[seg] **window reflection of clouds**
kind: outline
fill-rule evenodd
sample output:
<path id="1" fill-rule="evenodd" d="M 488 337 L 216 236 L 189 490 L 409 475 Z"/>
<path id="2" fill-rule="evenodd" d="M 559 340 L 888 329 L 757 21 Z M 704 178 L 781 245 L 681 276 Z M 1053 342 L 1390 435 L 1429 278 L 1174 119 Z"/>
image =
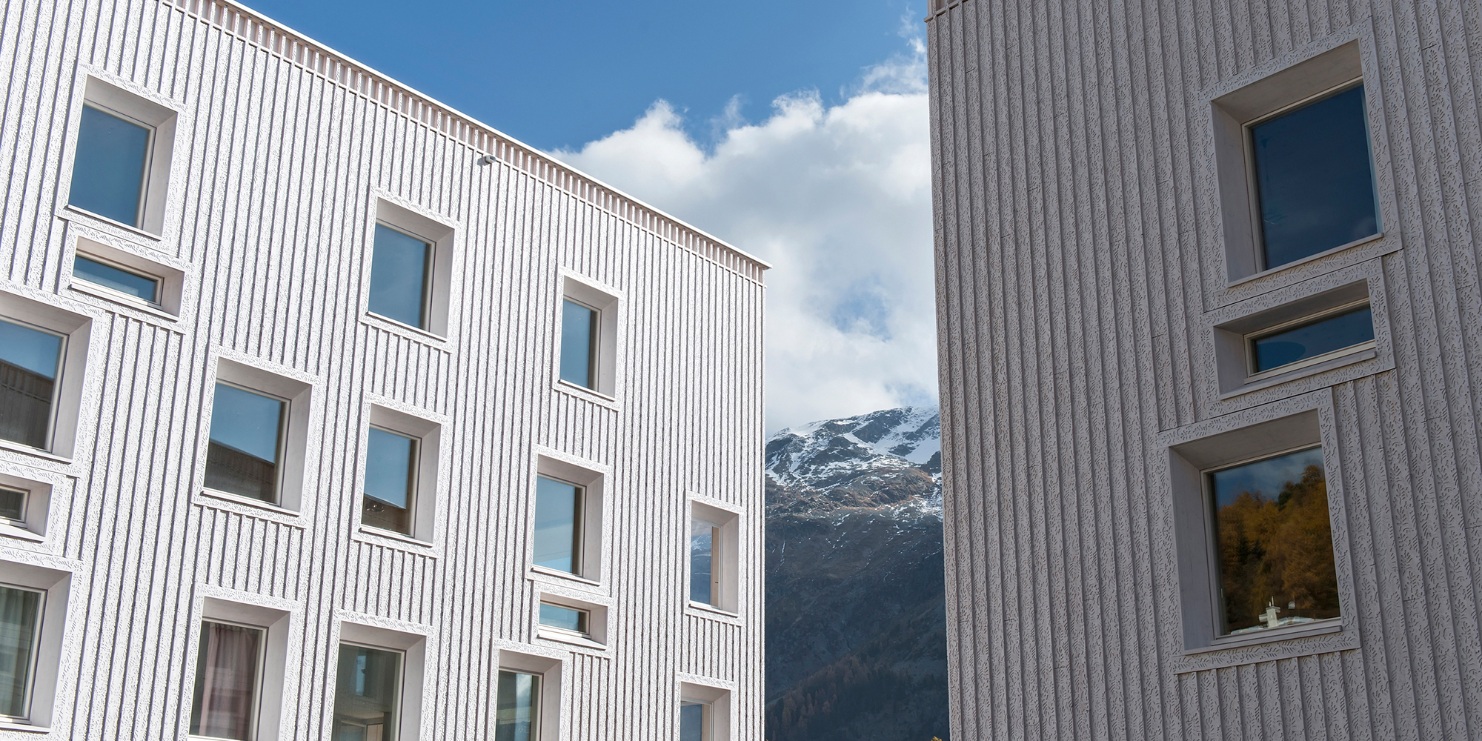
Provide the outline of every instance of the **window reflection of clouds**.
<path id="1" fill-rule="evenodd" d="M 1234 501 L 1241 493 L 1248 492 L 1259 494 L 1267 499 L 1275 499 L 1286 484 L 1300 480 L 1305 470 L 1310 466 L 1315 465 L 1321 468 L 1324 464 L 1321 448 L 1311 448 L 1260 461 L 1215 472 L 1211 475 L 1217 507 L 1224 507 Z"/>

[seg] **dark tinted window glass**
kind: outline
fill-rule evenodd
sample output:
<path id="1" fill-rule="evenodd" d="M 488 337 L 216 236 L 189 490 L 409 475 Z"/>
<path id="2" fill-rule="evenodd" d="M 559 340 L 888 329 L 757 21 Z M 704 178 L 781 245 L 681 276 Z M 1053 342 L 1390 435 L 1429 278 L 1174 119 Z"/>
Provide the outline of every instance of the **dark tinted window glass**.
<path id="1" fill-rule="evenodd" d="M 190 730 L 191 734 L 214 738 L 247 741 L 252 737 L 262 633 L 261 629 L 207 621 L 202 623 Z"/>
<path id="2" fill-rule="evenodd" d="M 363 522 L 368 525 L 403 533 L 410 533 L 412 492 L 413 492 L 417 441 L 412 438 L 372 426 L 369 431 Z"/>
<path id="3" fill-rule="evenodd" d="M 570 573 L 577 573 L 580 568 L 580 526 L 581 488 L 568 483 L 538 476 L 535 521 L 534 564 Z"/>
<path id="4" fill-rule="evenodd" d="M 1262 229 L 1265 268 L 1273 268 L 1375 234 L 1378 228 L 1362 86 L 1355 87 L 1251 127 L 1251 132 Z"/>
<path id="5" fill-rule="evenodd" d="M 60 336 L 0 319 L 0 438 L 39 448 L 46 447 L 63 340 Z"/>
<path id="6" fill-rule="evenodd" d="M 24 519 L 27 494 L 22 491 L 0 487 L 0 519 L 7 519 L 17 521 Z"/>
<path id="7" fill-rule="evenodd" d="M 90 106 L 84 106 L 82 115 L 69 199 L 72 205 L 122 223 L 138 226 L 146 162 L 151 132 L 148 128 Z"/>
<path id="8" fill-rule="evenodd" d="M 32 671 L 38 623 L 40 618 L 41 593 L 33 591 L 0 586 L 0 716 L 24 717 L 28 714 L 27 695 L 32 679 Z"/>
<path id="9" fill-rule="evenodd" d="M 1252 347 L 1255 372 L 1261 372 L 1322 355 L 1373 340 L 1374 334 L 1371 308 L 1365 307 L 1335 315 L 1252 340 Z"/>
<path id="10" fill-rule="evenodd" d="M 588 631 L 588 613 L 584 611 L 562 606 L 542 602 L 539 609 L 539 620 L 541 625 L 584 634 Z"/>
<path id="11" fill-rule="evenodd" d="M 78 255 L 74 263 L 74 275 L 79 278 L 153 303 L 158 301 L 159 280 L 125 270 Z"/>
<path id="12" fill-rule="evenodd" d="M 426 329 L 426 309 L 431 257 L 431 244 L 381 224 L 376 224 L 373 250 L 369 311 L 409 326 Z"/>
<path id="13" fill-rule="evenodd" d="M 332 738 L 396 741 L 399 722 L 400 676 L 402 654 L 398 652 L 352 645 L 341 644 L 335 692 Z"/>
<path id="14" fill-rule="evenodd" d="M 560 379 L 587 388 L 594 388 L 594 367 L 598 312 L 581 304 L 564 299 L 562 310 L 560 357 Z"/>
<path id="15" fill-rule="evenodd" d="M 690 551 L 691 568 L 690 572 L 690 600 L 705 604 L 713 604 L 713 558 L 715 529 L 713 525 L 701 520 L 692 520 Z"/>
<path id="16" fill-rule="evenodd" d="M 269 502 L 276 502 L 280 443 L 286 403 L 279 399 L 225 384 L 217 383 L 213 403 L 205 485 L 209 488 Z"/>
<path id="17" fill-rule="evenodd" d="M 531 674 L 512 671 L 500 671 L 498 677 L 495 741 L 537 741 L 539 734 L 540 676 Z"/>
<path id="18" fill-rule="evenodd" d="M 680 741 L 705 741 L 705 727 L 707 711 L 707 706 L 699 703 L 683 703 L 681 707 L 680 720 Z"/>
<path id="19" fill-rule="evenodd" d="M 1223 597 L 1225 633 L 1245 633 L 1339 616 L 1339 607 L 1322 449 L 1315 448 L 1289 453 L 1210 473 L 1210 481 L 1215 515 L 1220 586 Z"/>

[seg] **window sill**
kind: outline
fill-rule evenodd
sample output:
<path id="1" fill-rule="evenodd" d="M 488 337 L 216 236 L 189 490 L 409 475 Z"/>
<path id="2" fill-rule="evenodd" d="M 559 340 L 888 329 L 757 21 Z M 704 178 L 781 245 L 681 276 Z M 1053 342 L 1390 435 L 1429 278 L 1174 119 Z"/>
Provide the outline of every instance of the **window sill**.
<path id="1" fill-rule="evenodd" d="M 686 614 L 696 617 L 718 621 L 734 625 L 741 625 L 741 618 L 739 614 L 704 603 L 687 601 Z"/>
<path id="2" fill-rule="evenodd" d="M 1270 662 L 1357 649 L 1360 645 L 1357 630 L 1345 629 L 1343 618 L 1339 617 L 1236 636 L 1224 636 L 1214 639 L 1210 645 L 1186 649 L 1173 662 L 1173 673 L 1178 674 L 1242 665 Z"/>
<path id="3" fill-rule="evenodd" d="M 81 281 L 71 281 L 68 285 L 69 290 L 94 298 L 118 304 L 144 315 L 148 318 L 165 321 L 173 325 L 180 321 L 180 317 L 163 309 L 162 307 L 122 293 L 110 290 L 104 287 L 97 287 Z"/>
<path id="4" fill-rule="evenodd" d="M 1270 276 L 1293 270 L 1299 267 L 1322 259 L 1332 255 L 1350 250 L 1366 244 L 1382 240 L 1385 236 L 1385 232 L 1379 232 L 1372 235 L 1355 240 L 1303 258 L 1232 280 L 1228 281 L 1226 285 L 1226 290 L 1233 290 L 1261 280 Z"/>
<path id="5" fill-rule="evenodd" d="M 1219 401 L 1226 401 L 1247 394 L 1267 389 L 1334 370 L 1378 359 L 1378 350 L 1372 341 L 1348 351 L 1322 359 L 1317 362 L 1288 369 L 1274 374 L 1256 378 L 1234 389 L 1222 393 L 1219 397 Z"/>
<path id="6" fill-rule="evenodd" d="M 616 398 L 572 383 L 558 378 L 555 385 L 556 391 L 617 411 L 621 410 L 620 404 Z"/>
<path id="7" fill-rule="evenodd" d="M 536 638 L 597 651 L 607 651 L 607 646 L 592 639 L 568 632 L 546 628 L 537 628 Z"/>
<path id="8" fill-rule="evenodd" d="M 45 460 L 57 464 L 70 465 L 74 462 L 72 458 L 59 455 L 43 449 L 8 440 L 0 439 L 0 450 L 17 453 Z"/>
<path id="9" fill-rule="evenodd" d="M 53 731 L 50 727 L 34 725 L 18 721 L 6 720 L 0 719 L 0 731 L 28 733 L 41 735 L 44 734 L 49 734 Z"/>
<path id="10" fill-rule="evenodd" d="M 361 524 L 357 529 L 353 540 L 369 545 L 394 549 L 421 556 L 433 558 L 439 557 L 436 547 L 432 542 L 425 541 L 411 536 L 377 528 Z"/>
<path id="11" fill-rule="evenodd" d="M 306 529 L 308 525 L 306 518 L 300 513 L 269 503 L 211 489 L 201 489 L 195 504 L 200 506 L 225 511 L 300 529 Z"/>
<path id="12" fill-rule="evenodd" d="M 121 231 L 130 236 L 143 238 L 153 243 L 161 243 L 165 240 L 162 235 L 155 234 L 138 227 L 111 219 L 67 203 L 57 217 L 67 220 L 79 219 L 109 228 L 110 230 Z"/>
<path id="13" fill-rule="evenodd" d="M 533 580 L 560 585 L 571 586 L 589 592 L 596 592 L 600 595 L 606 593 L 601 583 L 581 576 L 541 566 L 533 565 L 529 567 L 529 577 Z"/>
<path id="14" fill-rule="evenodd" d="M 45 542 L 45 538 L 43 535 L 17 524 L 11 523 L 0 523 L 0 537 L 5 537 L 39 544 Z"/>
<path id="15" fill-rule="evenodd" d="M 361 324 L 371 327 L 396 334 L 410 340 L 442 350 L 449 350 L 450 341 L 447 337 L 425 330 L 398 322 L 368 311 L 361 316 Z"/>

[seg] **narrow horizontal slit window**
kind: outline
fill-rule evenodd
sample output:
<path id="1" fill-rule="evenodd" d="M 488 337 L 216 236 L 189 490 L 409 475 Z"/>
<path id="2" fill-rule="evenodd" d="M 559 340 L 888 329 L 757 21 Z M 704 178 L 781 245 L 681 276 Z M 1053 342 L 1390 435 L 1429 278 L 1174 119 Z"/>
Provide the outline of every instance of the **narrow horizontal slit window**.
<path id="1" fill-rule="evenodd" d="M 6 487 L 0 487 L 0 520 L 6 520 L 24 524 L 26 517 L 27 492 Z"/>
<path id="2" fill-rule="evenodd" d="M 1345 309 L 1287 327 L 1252 336 L 1250 340 L 1251 371 L 1254 375 L 1316 360 L 1373 342 L 1375 338 L 1371 306 L 1366 305 Z"/>
<path id="3" fill-rule="evenodd" d="M 540 624 L 545 627 L 585 635 L 589 634 L 589 613 L 585 610 L 544 602 L 540 604 L 539 615 Z"/>
<path id="4" fill-rule="evenodd" d="M 152 304 L 159 304 L 161 280 L 132 271 L 79 254 L 74 261 L 74 276 L 80 279 L 120 293 L 135 297 Z"/>

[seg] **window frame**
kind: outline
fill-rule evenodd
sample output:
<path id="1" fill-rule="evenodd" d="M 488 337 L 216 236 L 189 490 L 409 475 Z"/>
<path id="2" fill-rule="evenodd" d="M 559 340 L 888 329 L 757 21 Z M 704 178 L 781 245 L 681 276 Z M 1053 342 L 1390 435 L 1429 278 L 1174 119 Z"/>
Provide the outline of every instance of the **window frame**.
<path id="1" fill-rule="evenodd" d="M 31 530 L 28 517 L 31 507 L 31 489 L 9 485 L 0 479 L 0 491 L 7 491 L 19 494 L 21 499 L 19 518 L 11 518 L 0 514 L 0 523 L 23 530 Z"/>
<path id="2" fill-rule="evenodd" d="M 39 594 L 36 610 L 32 639 L 32 648 L 30 660 L 27 670 L 27 680 L 23 695 L 22 707 L 25 712 L 21 715 L 0 714 L 0 723 L 31 725 L 34 712 L 34 697 L 37 683 L 40 678 L 40 663 L 43 645 L 42 641 L 48 609 L 49 593 L 48 589 L 6 581 L 0 581 L 0 586 L 18 591 Z"/>
<path id="3" fill-rule="evenodd" d="M 368 288 L 367 303 L 367 313 L 386 321 L 423 332 L 431 332 L 433 308 L 433 292 L 436 284 L 435 277 L 439 264 L 436 240 L 430 239 L 398 225 L 378 218 L 373 228 L 372 247 L 372 271 L 374 273 L 375 229 L 382 227 L 423 243 L 426 253 L 427 262 L 422 277 L 420 308 L 424 326 L 411 325 L 394 318 L 376 312 L 369 307 L 371 299 Z"/>
<path id="4" fill-rule="evenodd" d="M 164 309 L 163 300 L 165 289 L 165 280 L 132 267 L 123 265 L 106 258 L 83 252 L 78 252 L 74 254 L 72 278 L 87 283 L 96 290 L 112 294 L 116 294 L 116 298 L 141 302 L 155 309 Z M 93 262 L 154 283 L 154 289 L 151 297 L 147 299 L 114 289 L 92 280 L 77 273 L 77 265 L 79 261 Z"/>
<path id="5" fill-rule="evenodd" d="M 75 665 L 63 651 L 69 630 L 74 629 L 72 590 L 79 578 L 71 571 L 75 564 L 66 560 L 44 557 L 37 563 L 12 561 L 0 556 L 0 568 L 6 572 L 4 584 L 10 587 L 44 594 L 39 604 L 38 629 L 27 691 L 26 716 L 0 716 L 0 734 L 6 729 L 49 731 L 53 721 L 65 716 L 62 705 L 70 697 L 58 688 L 73 678 Z"/>
<path id="6" fill-rule="evenodd" d="M 254 663 L 254 691 L 251 706 L 248 739 L 256 741 L 263 737 L 262 722 L 264 698 L 265 693 L 264 688 L 267 678 L 270 632 L 268 627 L 235 620 L 204 616 L 197 622 L 203 633 L 206 623 L 210 623 L 254 630 L 259 633 L 259 644 Z M 196 701 L 194 683 L 198 676 L 192 676 L 192 692 L 189 721 L 194 716 Z M 200 653 L 204 648 L 198 637 L 196 651 L 197 656 L 196 665 L 201 667 Z M 189 734 L 190 739 L 217 739 L 222 737 Z"/>
<path id="7" fill-rule="evenodd" d="M 27 296 L 0 290 L 0 319 L 61 338 L 54 395 L 49 413 L 46 446 L 36 447 L 17 441 L 0 438 L 0 448 L 48 458 L 70 461 L 78 445 L 85 400 L 84 392 L 91 338 L 92 318 Z"/>
<path id="8" fill-rule="evenodd" d="M 688 704 L 705 705 L 707 717 L 704 729 L 704 741 L 730 741 L 732 728 L 734 724 L 732 701 L 734 687 L 728 683 L 694 675 L 680 674 L 674 708 L 675 738 L 679 737 L 678 730 L 683 707 Z"/>
<path id="9" fill-rule="evenodd" d="M 1285 331 L 1315 324 L 1324 320 L 1364 308 L 1373 308 L 1370 299 L 1366 296 L 1360 299 L 1337 305 L 1246 333 L 1242 339 L 1245 349 L 1247 377 L 1246 383 L 1258 382 L 1368 351 L 1377 349 L 1378 341 L 1376 327 L 1375 337 L 1317 355 L 1261 371 L 1257 370 L 1255 342 Z"/>
<path id="10" fill-rule="evenodd" d="M 373 203 L 365 235 L 365 247 L 362 253 L 362 283 L 360 307 L 362 321 L 378 328 L 391 330 L 422 342 L 445 342 L 451 339 L 456 322 L 454 317 L 457 265 L 459 252 L 457 244 L 459 230 L 453 221 L 383 191 L 375 190 L 370 194 Z M 382 226 L 425 243 L 428 247 L 428 262 L 423 279 L 423 299 L 424 327 L 413 326 L 370 310 L 371 288 L 377 226 Z"/>
<path id="11" fill-rule="evenodd" d="M 391 648 L 363 641 L 342 638 L 336 644 L 335 658 L 336 666 L 339 662 L 339 656 L 345 646 L 373 650 L 393 654 L 397 657 L 397 677 L 396 686 L 392 694 L 395 702 L 395 715 L 397 727 L 395 738 L 399 741 L 403 738 L 402 730 L 405 725 L 405 712 L 407 681 L 408 658 L 406 649 Z M 335 699 L 331 702 L 331 728 L 333 728 L 333 717 L 337 714 L 338 690 L 336 686 Z M 337 675 L 336 685 L 339 679 Z"/>
<path id="12" fill-rule="evenodd" d="M 75 121 L 69 128 L 69 145 L 60 181 L 65 181 L 67 187 L 58 189 L 59 206 L 62 211 L 85 215 L 100 224 L 119 229 L 130 235 L 160 240 L 167 231 L 165 220 L 171 216 L 167 207 L 173 179 L 174 151 L 181 124 L 181 106 L 98 68 L 82 66 L 75 90 L 77 101 L 73 110 Z M 118 221 L 71 202 L 72 181 L 75 176 L 78 148 L 80 144 L 82 111 L 86 106 L 145 128 L 149 134 L 140 186 L 138 211 L 133 224 Z"/>
<path id="13" fill-rule="evenodd" d="M 237 390 L 280 402 L 282 406 L 278 421 L 275 449 L 275 462 L 274 501 L 256 500 L 241 494 L 205 487 L 214 494 L 227 496 L 237 500 L 257 502 L 274 507 L 285 508 L 282 502 L 284 496 L 287 453 L 287 434 L 289 422 L 294 412 L 293 399 L 241 383 L 222 379 L 218 377 L 213 388 L 212 397 L 213 406 L 216 398 L 216 387 L 224 385 Z M 208 447 L 212 440 L 209 425 L 206 436 Z M 203 464 L 209 472 L 209 451 Z M 214 410 L 211 416 L 211 425 L 216 424 Z"/>
<path id="14" fill-rule="evenodd" d="M 309 482 L 305 474 L 313 450 L 309 444 L 310 431 L 318 406 L 315 400 L 316 381 L 286 368 L 270 367 L 258 360 L 223 353 L 217 355 L 210 379 L 210 391 L 200 415 L 202 428 L 199 437 L 199 460 L 195 489 L 209 506 L 218 506 L 218 502 L 245 507 L 245 512 L 274 519 L 290 518 L 284 522 L 298 523 L 313 506 L 314 498 L 309 495 Z M 215 387 L 219 383 L 286 402 L 280 425 L 277 502 L 268 502 L 206 486 L 207 458 L 214 415 Z"/>
<path id="15" fill-rule="evenodd" d="M 695 614 L 718 615 L 730 618 L 740 618 L 742 595 L 741 584 L 741 566 L 743 562 L 741 551 L 740 527 L 743 513 L 729 505 L 713 498 L 691 495 L 687 502 L 687 516 L 684 522 L 684 536 L 683 599 L 687 609 Z M 693 599 L 692 583 L 693 565 L 693 523 L 697 521 L 707 523 L 712 527 L 711 566 L 712 601 L 708 603 Z"/>
<path id="16" fill-rule="evenodd" d="M 550 572 L 579 577 L 583 574 L 587 564 L 586 553 L 587 548 L 586 511 L 587 487 L 582 484 L 549 474 L 537 473 L 536 505 L 538 508 L 539 496 L 539 480 L 543 479 L 570 486 L 574 489 L 574 501 L 573 505 L 571 554 L 572 570 L 568 572 L 534 563 L 535 568 Z"/>
<path id="17" fill-rule="evenodd" d="M 536 729 L 536 733 L 532 735 L 532 741 L 555 741 L 563 737 L 561 715 L 565 697 L 565 659 L 568 653 L 535 646 L 504 644 L 498 648 L 494 673 L 496 704 L 497 698 L 499 674 L 503 672 L 514 672 L 539 676 L 541 680 Z"/>
<path id="18" fill-rule="evenodd" d="M 297 605 L 285 600 L 203 584 L 198 586 L 201 592 L 196 601 L 193 623 L 197 628 L 187 648 L 192 652 L 188 665 L 192 673 L 187 680 L 193 692 L 181 709 L 180 736 L 192 739 L 213 739 L 217 737 L 189 735 L 191 716 L 194 709 L 195 669 L 200 650 L 200 628 L 203 622 L 215 622 L 257 629 L 263 631 L 259 654 L 259 670 L 251 738 L 255 741 L 276 741 L 283 736 L 281 726 L 284 715 L 284 698 L 291 696 L 295 687 L 291 686 L 287 673 L 288 657 L 296 654 L 299 644 L 294 625 Z"/>
<path id="19" fill-rule="evenodd" d="M 600 587 L 606 583 L 607 558 L 605 552 L 610 540 L 606 531 L 608 493 L 606 489 L 608 475 L 606 467 L 542 447 L 537 447 L 528 491 L 530 496 L 527 523 L 526 563 L 530 574 L 555 579 L 560 583 L 579 586 L 589 590 Z M 574 571 L 568 572 L 534 563 L 536 513 L 540 477 L 577 487 L 578 493 L 573 541 L 580 544 L 579 552 L 574 554 Z"/>
<path id="20" fill-rule="evenodd" d="M 407 500 L 406 510 L 410 534 L 379 527 L 365 522 L 363 509 L 366 504 L 365 500 L 378 500 L 365 491 L 369 483 L 368 463 L 366 475 L 362 479 L 363 484 L 361 488 L 362 502 L 362 526 L 395 535 L 410 537 L 416 532 L 416 523 L 420 499 L 420 482 L 422 462 L 422 442 L 420 437 L 412 435 L 373 422 L 367 425 L 367 458 L 369 458 L 369 434 L 371 430 L 377 430 L 410 440 L 411 446 L 406 494 Z"/>
<path id="21" fill-rule="evenodd" d="M 553 322 L 551 377 L 555 390 L 614 408 L 622 396 L 623 309 L 624 297 L 620 291 L 567 270 L 562 270 L 558 281 Z M 587 387 L 561 378 L 561 348 L 564 330 L 564 304 L 567 300 L 596 312 L 594 319 L 595 333 L 591 341 L 590 374 L 593 386 Z"/>
<path id="22" fill-rule="evenodd" d="M 419 741 L 426 704 L 427 676 L 436 672 L 433 664 L 436 653 L 432 638 L 425 627 L 364 614 L 340 611 L 332 638 L 332 660 L 336 673 L 330 680 L 332 688 L 338 685 L 338 661 L 341 644 L 348 644 L 373 649 L 398 652 L 401 656 L 398 692 L 397 741 Z M 330 700 L 330 713 L 320 730 L 325 731 L 333 727 L 333 696 Z"/>

